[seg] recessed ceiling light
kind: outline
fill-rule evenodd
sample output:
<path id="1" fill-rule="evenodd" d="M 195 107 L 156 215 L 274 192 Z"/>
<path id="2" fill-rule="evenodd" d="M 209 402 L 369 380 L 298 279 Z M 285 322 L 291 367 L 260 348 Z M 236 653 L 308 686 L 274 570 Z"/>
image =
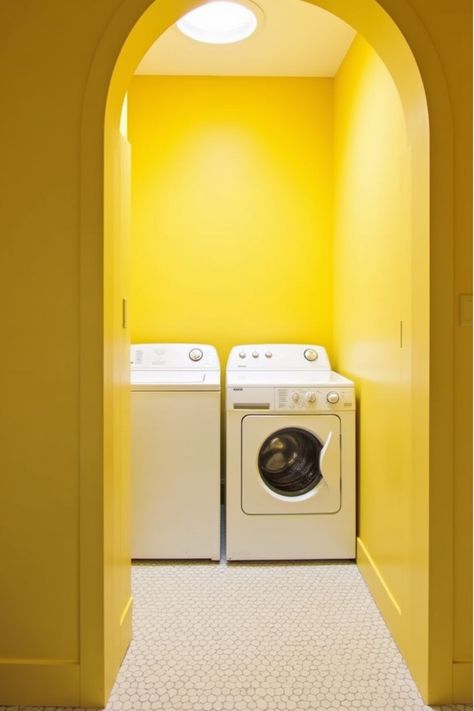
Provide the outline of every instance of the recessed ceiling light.
<path id="1" fill-rule="evenodd" d="M 196 41 L 214 44 L 226 44 L 240 41 L 251 35 L 257 27 L 257 16 L 248 6 L 228 0 L 214 0 L 198 7 L 185 15 L 177 22 L 177 26 L 182 33 Z"/>

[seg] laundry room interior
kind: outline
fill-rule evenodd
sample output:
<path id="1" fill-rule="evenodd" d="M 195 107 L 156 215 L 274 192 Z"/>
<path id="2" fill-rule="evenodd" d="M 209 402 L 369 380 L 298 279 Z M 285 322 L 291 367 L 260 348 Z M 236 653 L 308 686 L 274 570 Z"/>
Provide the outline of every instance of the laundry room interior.
<path id="1" fill-rule="evenodd" d="M 224 393 L 225 365 L 231 348 L 237 344 L 317 344 L 327 350 L 332 368 L 355 382 L 357 395 L 357 564 L 414 676 L 420 684 L 420 637 L 412 636 L 409 621 L 421 605 L 426 589 L 413 587 L 417 541 L 424 538 L 425 505 L 415 491 L 425 484 L 412 475 L 427 454 L 415 444 L 425 425 L 419 404 L 414 406 L 413 363 L 427 346 L 427 242 L 417 236 L 426 228 L 428 123 L 424 103 L 414 94 L 406 100 L 377 51 L 347 23 L 310 3 L 288 1 L 259 4 L 264 21 L 253 37 L 234 45 L 203 45 L 182 36 L 174 25 L 163 33 L 142 59 L 121 100 L 121 135 L 106 133 L 106 204 L 115 246 L 109 241 L 110 254 L 122 264 L 116 294 L 128 293 L 126 308 L 131 343 L 178 343 L 213 344 L 219 353 Z M 454 621 L 456 642 L 464 659 L 470 643 L 466 619 L 470 600 L 460 595 Z M 412 69 L 403 56 L 398 79 L 410 86 Z M 222 397 L 222 478 L 225 482 L 225 405 Z M 259 51 L 258 44 L 270 30 L 280 33 L 267 44 Z M 130 190 L 130 230 L 126 229 L 126 202 Z M 462 587 L 464 573 L 459 573 L 458 590 Z"/>
<path id="2" fill-rule="evenodd" d="M 223 370 L 232 345 L 240 343 L 315 343 L 326 347 L 333 368 L 354 376 L 366 398 L 383 398 L 389 414 L 385 428 L 378 406 L 361 424 L 362 430 L 383 427 L 372 435 L 374 461 L 394 472 L 408 470 L 393 417 L 398 412 L 401 428 L 408 426 L 407 408 L 403 403 L 403 383 L 409 379 L 410 317 L 409 156 L 402 106 L 394 83 L 376 52 L 344 22 L 321 9 L 301 3 L 297 17 L 288 3 L 270 9 L 265 24 L 276 23 L 278 31 L 286 30 L 287 42 L 309 43 L 291 62 L 289 47 L 283 57 L 261 59 L 262 49 L 253 60 L 245 43 L 209 47 L 181 37 L 174 26 L 161 36 L 140 64 L 127 93 L 127 136 L 131 146 L 130 334 L 132 343 L 199 342 L 216 346 Z M 399 480 L 393 489 L 379 492 L 398 516 L 407 500 Z M 199 74 L 199 61 L 209 68 L 207 75 Z M 310 49 L 318 32 L 318 52 Z M 224 75 L 228 63 L 236 75 Z M 397 523 L 390 528 L 397 539 Z"/>
<path id="3" fill-rule="evenodd" d="M 172 26 L 145 55 L 126 93 L 126 134 L 131 146 L 131 214 L 129 314 L 131 343 L 207 343 L 217 347 L 223 374 L 231 347 L 240 343 L 284 343 L 319 344 L 326 349 L 333 368 L 355 380 L 362 405 L 358 428 L 359 474 L 360 538 L 375 557 L 380 546 L 391 563 L 385 572 L 396 599 L 402 596 L 403 572 L 399 560 L 411 484 L 409 474 L 411 316 L 410 157 L 402 104 L 395 84 L 377 53 L 343 21 L 315 6 L 291 2 L 268 8 L 263 31 L 281 32 L 273 42 L 278 48 L 286 37 L 286 54 L 273 56 L 258 48 L 259 34 L 235 45 L 206 45 L 188 39 Z"/>

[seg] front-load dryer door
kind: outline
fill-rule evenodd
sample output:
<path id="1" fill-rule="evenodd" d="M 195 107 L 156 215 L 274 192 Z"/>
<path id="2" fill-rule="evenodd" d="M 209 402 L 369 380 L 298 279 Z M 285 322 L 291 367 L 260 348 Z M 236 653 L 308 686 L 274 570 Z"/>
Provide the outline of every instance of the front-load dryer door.
<path id="1" fill-rule="evenodd" d="M 335 513 L 341 508 L 340 418 L 336 415 L 301 415 L 297 417 L 274 415 L 246 415 L 242 421 L 242 510 L 249 515 L 315 514 Z"/>

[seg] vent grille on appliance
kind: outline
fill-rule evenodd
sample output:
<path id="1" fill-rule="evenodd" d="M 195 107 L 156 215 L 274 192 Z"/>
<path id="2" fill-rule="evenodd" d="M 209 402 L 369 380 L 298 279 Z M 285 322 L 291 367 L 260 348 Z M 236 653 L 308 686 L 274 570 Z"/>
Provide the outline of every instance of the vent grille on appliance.
<path id="1" fill-rule="evenodd" d="M 278 392 L 278 405 L 281 409 L 282 408 L 286 405 L 287 399 L 287 392 L 289 392 L 285 389 L 279 389 Z"/>

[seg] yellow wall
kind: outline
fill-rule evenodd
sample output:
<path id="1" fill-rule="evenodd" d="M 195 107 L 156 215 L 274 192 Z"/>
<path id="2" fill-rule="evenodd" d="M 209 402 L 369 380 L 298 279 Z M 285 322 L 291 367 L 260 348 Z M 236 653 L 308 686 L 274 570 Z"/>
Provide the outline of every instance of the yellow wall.
<path id="1" fill-rule="evenodd" d="M 402 648 L 411 642 L 403 638 L 400 618 L 410 601 L 406 584 L 410 566 L 410 506 L 413 472 L 410 457 L 411 420 L 410 382 L 411 320 L 409 293 L 411 264 L 409 230 L 409 156 L 403 111 L 396 87 L 381 60 L 364 40 L 357 38 L 338 73 L 335 84 L 335 201 L 334 304 L 335 349 L 338 369 L 350 374 L 356 381 L 360 406 L 358 428 L 358 533 L 359 557 L 368 557 L 383 582 L 393 608 L 390 621 Z"/>
<path id="2" fill-rule="evenodd" d="M 136 64 L 153 40 L 191 6 L 190 0 L 110 0 L 75 2 L 31 0 L 27 3 L 0 2 L 0 93 L 2 97 L 1 169 L 2 221 L 0 276 L 4 345 L 0 350 L 2 444 L 0 448 L 0 535 L 2 582 L 0 589 L 0 703 L 98 706 L 106 699 L 105 668 L 109 680 L 116 671 L 118 654 L 105 653 L 103 642 L 112 614 L 105 591 L 104 546 L 113 534 L 109 517 L 104 524 L 104 408 L 104 377 L 111 378 L 108 356 L 104 375 L 103 265 L 104 245 L 104 114 L 111 78 L 109 130 L 118 130 L 121 101 Z M 429 637 L 435 641 L 454 628 L 458 688 L 445 680 L 446 654 L 436 643 L 419 662 L 425 670 L 422 688 L 426 698 L 462 701 L 469 695 L 468 664 L 462 664 L 466 651 L 466 596 L 463 592 L 466 549 L 462 542 L 469 541 L 469 434 L 463 424 L 469 419 L 469 389 L 465 387 L 470 345 L 469 328 L 450 330 L 457 311 L 459 293 L 470 291 L 470 142 L 471 0 L 357 0 L 321 0 L 320 5 L 339 14 L 367 36 L 393 71 L 404 97 L 410 90 L 407 56 L 396 25 L 410 44 L 426 88 L 431 124 L 431 297 L 430 322 L 433 401 L 443 402 L 438 414 L 433 407 L 429 450 L 446 449 L 443 461 L 434 456 L 430 498 L 421 501 L 433 517 L 431 559 L 419 558 L 419 582 L 431 586 Z M 453 553 L 457 595 L 462 602 L 453 627 L 454 606 L 448 590 Z M 456 490 L 455 544 L 450 492 Z M 456 457 L 447 441 L 454 430 L 456 439 Z M 109 309 L 122 309 L 120 296 Z M 455 401 L 450 400 L 455 372 Z"/>
<path id="3" fill-rule="evenodd" d="M 399 94 L 385 66 L 371 47 L 360 36 L 353 44 L 336 78 L 335 89 L 334 347 L 338 368 L 352 376 L 357 384 L 359 399 L 358 456 L 358 563 L 396 640 L 419 681 L 416 659 L 422 654 L 424 619 L 430 605 L 416 586 L 418 540 L 424 537 L 424 521 L 418 518 L 414 506 L 420 473 L 413 463 L 412 454 L 413 440 L 421 434 L 412 417 L 412 396 L 418 387 L 412 371 L 413 352 L 418 346 L 419 334 L 413 331 L 412 308 L 417 303 L 417 294 L 409 298 L 414 268 L 411 241 L 417 234 L 411 220 L 412 156 Z M 454 646 L 448 625 L 444 631 L 443 654 L 449 650 L 454 688 L 458 661 L 472 663 L 472 620 L 471 597 L 472 558 L 469 532 L 469 504 L 458 498 L 457 508 L 464 517 L 457 525 L 455 578 L 450 571 L 445 571 L 455 595 Z M 457 478 L 456 489 L 469 489 L 468 478 Z M 470 693 L 464 681 L 464 691 L 457 692 L 466 700 Z M 442 520 L 433 522 L 432 526 L 443 526 Z"/>
<path id="4" fill-rule="evenodd" d="M 0 353 L 1 390 L 0 409 L 0 704 L 34 704 L 96 707 L 107 697 L 127 636 L 127 614 L 120 623 L 129 585 L 129 562 L 123 556 L 126 519 L 112 485 L 121 479 L 115 448 L 114 460 L 109 459 L 107 484 L 104 488 L 103 431 L 103 251 L 84 217 L 81 180 L 90 188 L 94 182 L 80 155 L 85 132 L 91 135 L 83 105 L 91 67 L 99 42 L 119 3 L 115 0 L 65 4 L 60 0 L 46 4 L 35 0 L 30 4 L 0 3 L 0 86 L 2 101 L 0 141 L 3 158 L 0 179 L 2 198 L 0 248 L 0 293 L 3 305 L 3 332 Z M 81 228 L 91 234 L 97 248 L 89 262 L 85 256 Z M 96 183 L 98 200 L 102 205 L 103 177 Z M 115 392 L 119 379 L 117 372 L 110 377 Z M 93 149 L 101 161 L 102 142 Z M 82 320 L 88 304 L 94 313 Z M 99 126 L 103 132 L 103 107 Z M 116 640 L 121 630 L 125 640 Z"/>
<path id="5" fill-rule="evenodd" d="M 41 2 L 25 5 L 0 3 L 0 25 L 2 29 L 0 83 L 2 110 L 0 141 L 4 164 L 0 174 L 2 209 L 0 245 L 0 293 L 3 306 L 2 347 L 0 351 L 1 402 L 0 407 L 0 571 L 0 703 L 35 703 L 41 698 L 46 703 L 71 703 L 80 696 L 79 541 L 79 512 L 78 361 L 79 339 L 78 304 L 78 133 L 81 99 L 92 49 L 98 38 L 94 22 L 87 37 L 77 15 L 78 31 L 57 32 L 64 19 L 60 1 L 47 7 Z M 14 71 L 7 80 L 7 67 Z"/>
<path id="6" fill-rule="evenodd" d="M 307 78 L 205 77 L 139 77 L 133 79 L 129 93 L 129 134 L 133 152 L 132 168 L 133 222 L 131 310 L 132 339 L 136 341 L 201 341 L 217 345 L 224 368 L 229 348 L 239 342 L 317 342 L 331 348 L 332 320 L 332 80 Z"/>
<path id="7" fill-rule="evenodd" d="M 132 608 L 130 562 L 131 557 L 129 457 L 130 435 L 130 396 L 129 349 L 130 337 L 128 311 L 130 262 L 129 254 L 131 187 L 130 145 L 124 135 L 110 132 L 107 148 L 109 157 L 105 195 L 108 219 L 105 225 L 105 279 L 110 278 L 114 286 L 106 295 L 104 307 L 104 336 L 109 347 L 106 351 L 104 402 L 104 526 L 106 534 L 104 540 L 104 563 L 105 567 L 104 590 L 104 621 L 105 625 L 104 654 L 109 661 L 102 676 L 96 674 L 97 688 L 110 694 L 115 678 L 115 673 L 130 642 L 132 631 Z"/>

